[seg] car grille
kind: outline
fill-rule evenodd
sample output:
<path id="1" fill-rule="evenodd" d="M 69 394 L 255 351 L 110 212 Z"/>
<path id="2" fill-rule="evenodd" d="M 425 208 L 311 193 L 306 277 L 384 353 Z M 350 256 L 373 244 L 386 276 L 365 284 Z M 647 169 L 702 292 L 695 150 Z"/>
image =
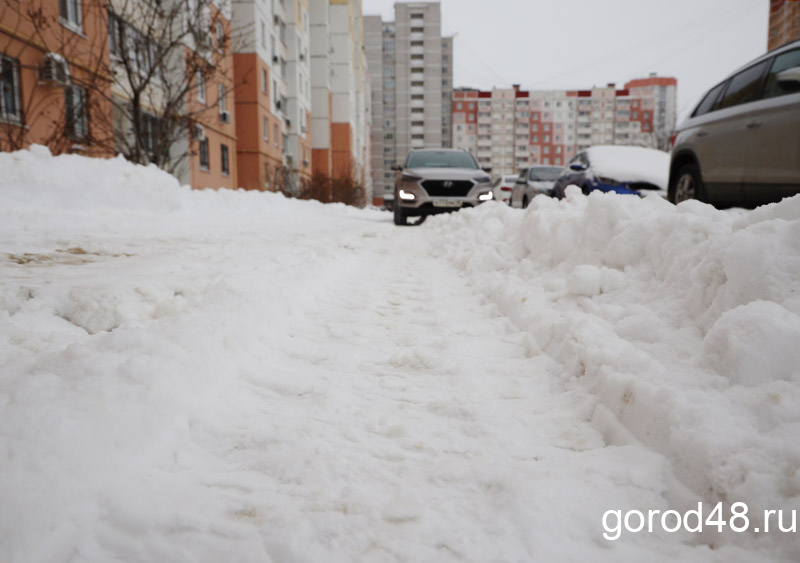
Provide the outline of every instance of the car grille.
<path id="1" fill-rule="evenodd" d="M 443 196 L 460 197 L 465 197 L 473 187 L 474 182 L 466 180 L 459 181 L 437 180 L 427 180 L 422 182 L 422 186 L 430 196 L 439 197 Z"/>

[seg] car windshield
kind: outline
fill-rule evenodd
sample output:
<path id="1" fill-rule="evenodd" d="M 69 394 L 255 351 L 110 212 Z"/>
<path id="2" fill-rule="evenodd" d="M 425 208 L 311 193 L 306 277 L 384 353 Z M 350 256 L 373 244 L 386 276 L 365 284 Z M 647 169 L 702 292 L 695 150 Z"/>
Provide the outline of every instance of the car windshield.
<path id="1" fill-rule="evenodd" d="M 407 164 L 407 168 L 455 168 L 478 169 L 477 163 L 469 153 L 457 151 L 416 151 L 409 154 Z"/>
<path id="2" fill-rule="evenodd" d="M 544 168 L 531 170 L 530 177 L 531 181 L 553 181 L 557 179 L 563 169 L 559 167 L 551 167 L 549 168 Z"/>

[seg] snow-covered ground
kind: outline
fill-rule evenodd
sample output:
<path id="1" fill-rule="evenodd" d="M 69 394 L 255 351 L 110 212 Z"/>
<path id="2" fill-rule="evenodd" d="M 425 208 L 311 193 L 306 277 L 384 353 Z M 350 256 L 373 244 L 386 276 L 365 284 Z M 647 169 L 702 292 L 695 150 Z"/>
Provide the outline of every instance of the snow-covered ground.
<path id="1" fill-rule="evenodd" d="M 71 156 L 52 157 L 39 146 L 28 152 L 0 154 L 0 555 L 2 563 L 267 562 L 790 561 L 800 560 L 799 534 L 779 531 L 776 515 L 764 533 L 763 510 L 781 510 L 787 528 L 800 498 L 800 197 L 751 212 L 721 212 L 694 201 L 674 206 L 661 199 L 571 192 L 565 201 L 537 198 L 525 212 L 495 204 L 428 220 L 421 228 L 395 228 L 388 213 L 289 200 L 275 194 L 190 190 L 154 168 Z M 718 504 L 730 525 L 732 504 L 747 503 L 748 530 L 664 531 L 658 514 L 652 532 L 614 529 L 616 512 L 636 529 L 637 513 L 696 510 L 701 501 L 704 521 Z"/>

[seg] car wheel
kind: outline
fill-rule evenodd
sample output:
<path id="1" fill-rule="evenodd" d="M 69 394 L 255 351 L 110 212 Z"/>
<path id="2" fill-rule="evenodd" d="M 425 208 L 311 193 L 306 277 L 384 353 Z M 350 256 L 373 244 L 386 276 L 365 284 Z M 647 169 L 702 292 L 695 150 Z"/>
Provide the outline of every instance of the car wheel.
<path id="1" fill-rule="evenodd" d="M 523 197 L 522 204 L 522 208 L 524 209 L 528 207 L 529 203 L 529 201 L 527 195 Z"/>
<path id="2" fill-rule="evenodd" d="M 403 226 L 407 225 L 407 218 L 402 209 L 400 205 L 395 204 L 393 211 L 394 220 L 394 224 L 398 226 Z"/>
<path id="3" fill-rule="evenodd" d="M 675 204 L 688 200 L 693 199 L 704 201 L 704 192 L 699 169 L 695 163 L 689 163 L 682 166 L 679 170 L 672 185 L 669 187 L 668 196 L 670 201 Z"/>

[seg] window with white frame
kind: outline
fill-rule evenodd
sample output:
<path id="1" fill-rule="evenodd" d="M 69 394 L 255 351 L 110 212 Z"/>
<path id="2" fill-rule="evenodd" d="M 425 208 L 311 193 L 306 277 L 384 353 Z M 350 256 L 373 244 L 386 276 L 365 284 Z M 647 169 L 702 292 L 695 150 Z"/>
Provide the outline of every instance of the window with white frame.
<path id="1" fill-rule="evenodd" d="M 221 21 L 217 20 L 216 25 L 216 37 L 217 49 L 222 53 L 224 49 L 224 40 L 225 38 L 224 33 L 224 29 L 223 25 Z"/>
<path id="2" fill-rule="evenodd" d="M 209 171 L 209 142 L 207 138 L 203 138 L 199 143 L 199 147 L 200 167 L 202 170 Z"/>
<path id="3" fill-rule="evenodd" d="M 223 175 L 228 176 L 230 171 L 229 154 L 229 147 L 225 144 L 221 144 L 221 170 Z"/>
<path id="4" fill-rule="evenodd" d="M 70 85 L 64 88 L 65 96 L 66 133 L 69 138 L 76 140 L 81 140 L 86 138 L 88 134 L 88 118 L 87 97 L 86 90 L 80 86 Z"/>
<path id="5" fill-rule="evenodd" d="M 269 140 L 269 121 L 267 117 L 263 117 L 262 119 L 263 129 L 263 140 L 266 142 L 270 141 Z"/>
<path id="6" fill-rule="evenodd" d="M 197 74 L 197 100 L 203 103 L 207 102 L 206 101 L 206 89 L 205 78 L 201 72 L 197 70 L 196 76 Z"/>
<path id="7" fill-rule="evenodd" d="M 15 59 L 0 55 L 0 120 L 8 122 L 21 122 L 20 92 L 19 69 L 19 62 Z"/>
<path id="8" fill-rule="evenodd" d="M 225 88 L 223 84 L 218 84 L 218 105 L 219 113 L 221 114 L 227 111 L 226 96 Z"/>
<path id="9" fill-rule="evenodd" d="M 81 0 L 59 0 L 59 14 L 61 22 L 71 27 L 81 31 L 82 27 Z"/>
<path id="10" fill-rule="evenodd" d="M 140 131 L 143 148 L 151 158 L 154 157 L 157 148 L 159 132 L 159 127 L 158 118 L 147 113 L 142 113 Z"/>

